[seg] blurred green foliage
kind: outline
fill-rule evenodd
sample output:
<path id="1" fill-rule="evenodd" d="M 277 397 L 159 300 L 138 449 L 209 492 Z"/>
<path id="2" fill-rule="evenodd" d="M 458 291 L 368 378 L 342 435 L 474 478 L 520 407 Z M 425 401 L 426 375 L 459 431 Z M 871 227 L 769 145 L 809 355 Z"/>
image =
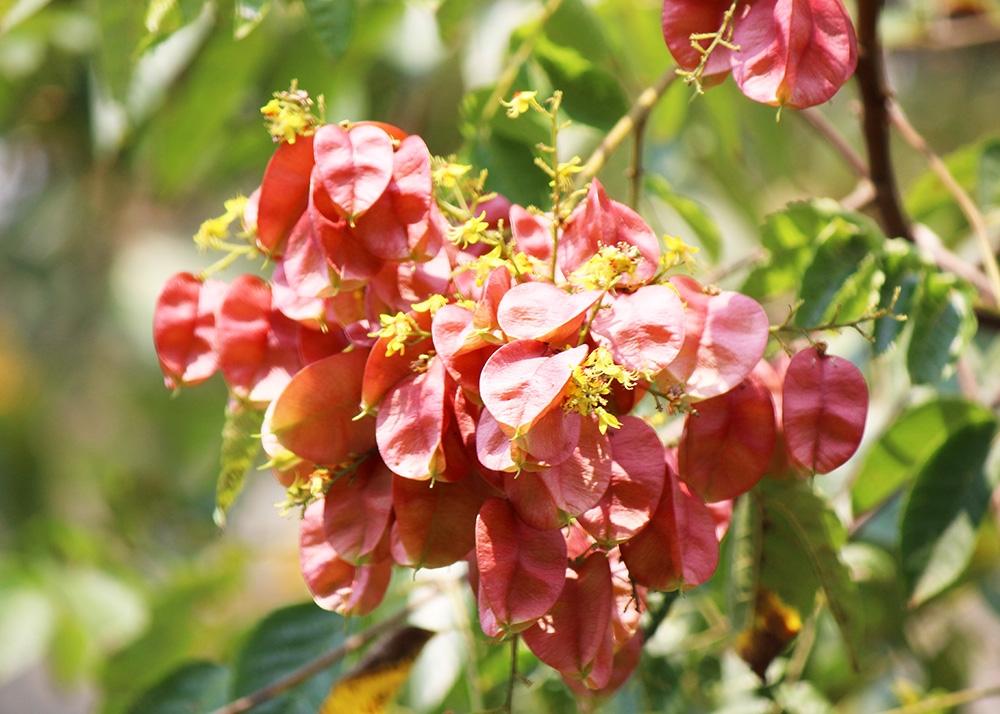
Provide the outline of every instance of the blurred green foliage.
<path id="1" fill-rule="evenodd" d="M 292 538 L 271 544 L 265 523 L 278 515 L 249 501 L 222 537 L 212 521 L 226 394 L 219 381 L 173 398 L 163 387 L 150 340 L 152 306 L 163 279 L 200 261 L 188 239 L 228 196 L 254 190 L 273 147 L 262 127 L 259 107 L 294 78 L 314 96 L 324 95 L 328 120 L 376 118 L 422 136 L 434 154 L 453 155 L 490 171 L 488 187 L 522 203 L 539 202 L 547 192 L 545 176 L 529 168 L 548 127 L 507 118 L 490 103 L 499 76 L 526 43 L 531 50 L 506 89 L 563 90 L 565 114 L 576 122 L 571 151 L 585 158 L 628 107 L 669 65 L 655 0 L 566 0 L 544 22 L 541 2 L 473 0 L 1 0 L 0 5 L 0 544 L 0 693 L 38 666 L 79 695 L 80 711 L 126 712 L 141 694 L 165 711 L 186 686 L 208 707 L 225 701 L 232 675 L 219 662 L 248 662 L 243 632 L 273 607 L 304 598 Z M 642 146 L 648 189 L 638 206 L 658 232 L 683 236 L 723 269 L 717 278 L 763 300 L 779 324 L 795 299 L 804 301 L 797 325 L 859 315 L 876 299 L 886 308 L 898 285 L 897 309 L 911 320 L 876 322 L 876 357 L 857 339 L 840 346 L 865 366 L 875 388 L 871 451 L 847 474 L 815 479 L 819 494 L 761 495 L 778 501 L 778 531 L 798 534 L 801 548 L 784 541 L 782 566 L 802 571 L 767 577 L 802 607 L 812 647 L 777 659 L 765 687 L 733 653 L 729 600 L 748 574 L 732 566 L 682 600 L 664 602 L 640 669 L 607 709 L 622 712 L 876 712 L 927 692 L 968 687 L 980 674 L 970 653 L 979 634 L 967 611 L 996 627 L 1000 588 L 996 519 L 987 509 L 995 478 L 995 411 L 956 397 L 955 358 L 967 354 L 984 388 L 979 401 L 994 406 L 999 386 L 987 376 L 999 357 L 994 325 L 975 324 L 973 290 L 934 269 L 919 252 L 883 237 L 866 218 L 814 197 L 845 197 L 856 181 L 839 156 L 798 116 L 747 102 L 728 82 L 691 102 L 691 90 L 676 82 L 650 116 Z M 941 30 L 962 31 L 936 5 L 915 1 L 892 3 L 882 29 L 893 44 L 888 67 L 899 101 L 985 213 L 995 238 L 1000 201 L 996 117 L 1000 115 L 996 2 L 984 3 L 985 40 L 941 43 Z M 970 243 L 968 222 L 916 152 L 895 146 L 907 210 L 961 255 Z M 508 652 L 468 633 L 479 675 L 455 666 L 436 701 L 408 698 L 418 711 L 468 710 L 501 701 L 509 670 Z M 519 670 L 535 682 L 515 700 L 524 711 L 565 712 L 576 707 L 561 682 L 522 649 Z M 820 111 L 860 147 L 852 86 Z M 612 196 L 628 194 L 629 148 L 622 149 L 600 175 Z M 281 500 L 281 490 L 263 473 L 248 476 L 265 501 Z M 730 554 L 744 548 L 756 524 L 723 544 Z M 841 522 L 853 497 L 856 517 L 846 546 Z M 818 589 L 846 610 L 810 607 Z M 838 630 L 846 630 L 863 666 L 856 671 Z M 312 608 L 273 615 L 312 622 Z M 323 647 L 344 633 L 322 630 Z M 384 607 L 402 603 L 405 582 Z M 276 657 L 298 646 L 278 643 Z"/>

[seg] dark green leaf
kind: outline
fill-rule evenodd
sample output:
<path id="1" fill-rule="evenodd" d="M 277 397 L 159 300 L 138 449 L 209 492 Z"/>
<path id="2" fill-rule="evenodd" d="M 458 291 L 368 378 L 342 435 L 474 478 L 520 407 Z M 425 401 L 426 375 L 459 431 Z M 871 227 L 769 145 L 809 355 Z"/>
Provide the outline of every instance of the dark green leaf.
<path id="1" fill-rule="evenodd" d="M 563 0 L 546 25 L 545 34 L 553 43 L 574 49 L 586 56 L 591 62 L 600 63 L 611 55 L 602 26 L 589 5 L 581 0 Z"/>
<path id="2" fill-rule="evenodd" d="M 942 398 L 921 405 L 904 412 L 879 439 L 870 451 L 852 488 L 852 500 L 854 513 L 862 513 L 879 505 L 899 488 L 907 484 L 926 467 L 929 460 L 959 431 L 975 424 L 992 423 L 993 419 L 991 412 L 980 405 L 957 398 Z"/>
<path id="3" fill-rule="evenodd" d="M 349 46 L 354 33 L 357 10 L 357 0 L 303 0 L 313 27 L 330 58 L 336 60 L 342 57 Z"/>
<path id="4" fill-rule="evenodd" d="M 489 190 L 501 193 L 514 203 L 524 205 L 545 205 L 549 193 L 548 178 L 541 170 L 534 166 L 534 153 L 528 146 L 500 136 L 494 136 L 486 140 L 475 142 L 472 146 L 470 156 L 466 159 L 478 169 L 487 169 L 488 175 L 486 185 Z"/>
<path id="5" fill-rule="evenodd" d="M 926 267 L 911 244 L 902 239 L 892 239 L 885 242 L 883 253 L 880 258 L 880 265 L 884 278 L 879 294 L 878 310 L 885 310 L 892 306 L 892 315 L 908 316 L 913 308 L 915 295 Z M 873 329 L 873 349 L 876 355 L 885 354 L 892 346 L 907 323 L 891 316 L 886 316 L 875 321 Z"/>
<path id="6" fill-rule="evenodd" d="M 553 87 L 563 92 L 562 108 L 573 120 L 605 131 L 609 130 L 628 109 L 627 98 L 617 78 L 609 72 L 595 66 L 588 57 L 575 49 L 554 43 L 542 36 L 535 44 L 534 57 L 547 74 Z"/>
<path id="7" fill-rule="evenodd" d="M 129 714 L 191 714 L 195 712 L 206 712 L 226 704 L 230 673 L 226 668 L 209 662 L 194 662 L 178 669 L 145 693 L 129 710 Z"/>
<path id="8" fill-rule="evenodd" d="M 910 595 L 911 605 L 917 605 L 938 594 L 958 578 L 968 562 L 976 543 L 978 526 L 988 507 L 995 479 L 987 479 L 984 468 L 998 426 L 996 420 L 972 421 L 959 429 L 928 459 L 917 475 L 904 509 L 900 528 L 902 569 Z"/>
<path id="9" fill-rule="evenodd" d="M 313 602 L 284 608 L 271 613 L 253 631 L 237 656 L 231 693 L 235 699 L 265 687 L 324 653 L 332 650 L 342 644 L 347 635 L 347 624 L 342 616 L 320 609 Z M 254 709 L 257 714 L 315 714 L 324 700 L 339 671 L 338 663 L 285 694 Z"/>
<path id="10" fill-rule="evenodd" d="M 824 323 L 837 314 L 839 320 L 847 320 L 858 317 L 872 301 L 872 271 L 865 273 L 865 264 L 878 245 L 873 232 L 856 217 L 842 214 L 831 216 L 817 236 L 818 245 L 813 253 L 811 263 L 804 273 L 798 296 L 800 302 L 793 323 L 801 328 Z M 859 274 L 867 277 L 867 284 L 854 278 Z M 852 302 L 853 315 L 846 309 L 848 301 Z M 859 300 L 864 305 L 859 313 L 855 308 Z"/>
<path id="11" fill-rule="evenodd" d="M 777 593 L 785 603 L 797 609 L 804 618 L 812 612 L 817 591 L 821 588 L 853 663 L 858 661 L 863 621 L 855 585 L 846 566 L 838 554 L 846 539 L 846 531 L 830 505 L 803 481 L 775 482 L 764 479 L 753 491 L 755 517 L 762 519 L 760 528 L 762 535 L 758 585 Z"/>
<path id="12" fill-rule="evenodd" d="M 1000 139 L 993 139 L 985 143 L 979 158 L 977 191 L 979 204 L 984 210 L 1000 206 Z"/>
<path id="13" fill-rule="evenodd" d="M 912 333 L 907 354 L 907 367 L 912 382 L 916 384 L 934 384 L 950 376 L 961 352 L 975 333 L 977 322 L 972 307 L 973 297 L 969 288 L 952 275 L 930 272 L 924 278 L 918 298 L 909 320 L 912 325 Z"/>
<path id="14" fill-rule="evenodd" d="M 721 234 L 715 221 L 707 212 L 703 205 L 692 199 L 675 193 L 668 181 L 659 175 L 653 174 L 647 174 L 645 178 L 645 186 L 675 211 L 692 230 L 711 261 L 718 261 L 721 250 Z"/>
<path id="15" fill-rule="evenodd" d="M 225 527 L 226 513 L 243 487 L 247 470 L 251 467 L 260 449 L 260 431 L 263 420 L 263 412 L 238 403 L 231 399 L 226 409 L 225 421 L 222 432 L 221 469 L 217 482 L 215 511 L 213 517 L 220 529 Z"/>

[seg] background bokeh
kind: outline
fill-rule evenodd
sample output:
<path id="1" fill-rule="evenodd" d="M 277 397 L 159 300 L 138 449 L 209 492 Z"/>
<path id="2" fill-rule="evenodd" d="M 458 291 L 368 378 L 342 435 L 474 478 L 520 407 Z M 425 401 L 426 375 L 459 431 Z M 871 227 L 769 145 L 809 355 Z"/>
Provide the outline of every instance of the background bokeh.
<path id="1" fill-rule="evenodd" d="M 272 505 L 284 494 L 267 472 L 254 473 L 222 532 L 212 522 L 225 389 L 220 379 L 175 396 L 164 388 L 151 342 L 152 309 L 160 287 L 169 274 L 208 265 L 190 240 L 202 220 L 221 213 L 223 199 L 254 190 L 273 148 L 258 109 L 294 78 L 314 96 L 324 95 L 328 120 L 377 118 L 423 136 L 434 154 L 464 153 L 491 167 L 491 187 L 525 203 L 540 195 L 543 178 L 527 179 L 526 145 L 495 130 L 489 144 L 475 125 L 478 107 L 543 5 L 525 0 L 394 0 L 234 2 L 230 0 L 0 0 L 0 714 L 120 711 L 140 692 L 188 657 L 224 657 L 251 623 L 278 605 L 309 599 L 298 572 L 295 517 L 281 519 Z M 652 115 L 645 139 L 645 170 L 665 176 L 675 190 L 700 201 L 723 229 L 722 266 L 735 264 L 752 249 L 761 215 L 799 197 L 850 194 L 856 180 L 841 160 L 798 115 L 748 103 L 729 82 L 691 102 L 691 90 L 678 81 Z M 900 102 L 934 150 L 943 155 L 1000 132 L 1000 29 L 995 2 L 890 2 L 883 19 L 890 79 Z M 585 156 L 636 96 L 668 67 L 656 0 L 565 0 L 547 34 L 589 47 L 602 73 L 572 80 L 607 91 L 582 110 L 590 124 L 572 133 L 570 152 Z M 976 598 L 916 614 L 890 613 L 883 645 L 916 653 L 899 668 L 922 687 L 960 688 L 983 676 L 1000 681 L 996 649 L 974 660 L 969 653 L 999 627 L 988 603 L 1000 600 L 996 529 L 992 518 L 974 563 Z M 860 149 L 855 87 L 850 84 L 822 111 Z M 920 154 L 900 143 L 893 146 L 902 187 L 916 183 L 926 167 Z M 659 232 L 691 234 L 679 216 L 662 204 L 640 206 Z M 626 196 L 627 146 L 600 175 L 612 195 Z M 962 232 L 953 210 L 933 216 L 939 231 Z M 524 173 L 509 172 L 516 158 Z"/>

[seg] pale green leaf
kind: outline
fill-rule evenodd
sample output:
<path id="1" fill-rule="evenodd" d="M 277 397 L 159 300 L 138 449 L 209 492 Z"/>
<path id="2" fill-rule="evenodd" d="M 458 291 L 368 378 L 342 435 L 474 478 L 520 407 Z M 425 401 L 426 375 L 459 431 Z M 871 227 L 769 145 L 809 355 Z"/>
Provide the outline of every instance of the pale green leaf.
<path id="1" fill-rule="evenodd" d="M 926 462 L 917 475 L 904 508 L 900 526 L 902 570 L 910 595 L 911 606 L 923 603 L 952 584 L 963 572 L 975 548 L 979 523 L 988 508 L 994 484 L 984 471 L 992 443 L 997 433 L 997 420 L 992 419 L 971 421 L 955 432 Z"/>
<path id="2" fill-rule="evenodd" d="M 26 585 L 0 590 L 0 683 L 7 681 L 40 661 L 45 653 L 53 633 L 56 614 L 50 598 L 39 588 Z"/>
<path id="3" fill-rule="evenodd" d="M 994 139 L 986 142 L 979 157 L 977 194 L 980 206 L 985 210 L 1000 207 L 1000 139 Z"/>

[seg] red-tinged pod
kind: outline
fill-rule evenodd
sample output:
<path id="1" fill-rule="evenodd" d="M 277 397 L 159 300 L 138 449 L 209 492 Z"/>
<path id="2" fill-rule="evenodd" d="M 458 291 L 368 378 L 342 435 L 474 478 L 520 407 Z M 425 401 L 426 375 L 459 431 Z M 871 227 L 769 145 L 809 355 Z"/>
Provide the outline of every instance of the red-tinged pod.
<path id="1" fill-rule="evenodd" d="M 722 395 L 697 403 L 696 411 L 687 415 L 678 453 L 680 477 L 707 502 L 728 500 L 748 491 L 761 479 L 771 463 L 777 435 L 773 402 L 767 387 L 752 374 L 738 386 Z"/>
<path id="2" fill-rule="evenodd" d="M 597 343 L 608 350 L 617 364 L 651 377 L 666 369 L 678 355 L 684 342 L 685 326 L 684 306 L 675 291 L 663 285 L 650 285 L 641 287 L 633 293 L 618 294 L 607 309 L 600 310 L 592 322 L 590 334 Z"/>
<path id="3" fill-rule="evenodd" d="M 708 580 L 718 567 L 719 549 L 714 518 L 702 500 L 672 473 L 668 473 L 668 482 L 658 506 L 648 524 L 640 533 L 620 545 L 621 557 L 634 581 L 653 590 L 687 590 Z"/>
<path id="4" fill-rule="evenodd" d="M 269 162 L 264 174 L 257 203 L 255 220 L 258 244 L 267 255 L 280 254 L 283 243 L 306 210 L 309 198 L 310 178 L 314 163 L 313 136 L 299 136 L 294 143 L 283 143 L 279 145 Z"/>
<path id="5" fill-rule="evenodd" d="M 579 515 L 578 522 L 599 543 L 609 547 L 632 537 L 645 527 L 660 501 L 665 479 L 664 449 L 658 435 L 651 426 L 638 417 L 623 416 L 621 429 L 608 430 L 612 459 L 612 473 L 610 482 L 596 506 Z"/>
<path id="6" fill-rule="evenodd" d="M 824 474 L 844 464 L 856 451 L 861 442 L 868 413 L 869 395 L 865 380 L 859 369 L 846 359 L 829 355 L 813 346 L 797 353 L 788 365 L 782 389 L 782 422 L 789 455 L 798 466 L 812 473 Z"/>
<path id="7" fill-rule="evenodd" d="M 584 344 L 562 352 L 553 352 L 546 343 L 532 340 L 518 340 L 502 346 L 486 362 L 480 380 L 480 394 L 486 407 L 508 435 L 524 434 L 550 410 L 559 407 L 572 373 L 572 367 L 580 365 L 587 355 L 587 348 Z"/>
<path id="8" fill-rule="evenodd" d="M 268 351 L 268 341 L 271 330 L 272 297 L 270 287 L 265 281 L 254 275 L 244 274 L 234 279 L 220 308 L 217 323 L 218 350 L 220 366 L 228 384 L 237 391 L 247 395 L 258 379 Z"/>
<path id="9" fill-rule="evenodd" d="M 376 408 L 391 388 L 405 378 L 413 374 L 413 365 L 418 362 L 421 354 L 428 354 L 433 351 L 432 339 L 415 337 L 404 346 L 403 352 L 395 351 L 388 353 L 392 337 L 380 337 L 375 343 L 370 352 L 364 370 L 361 404 L 364 409 L 369 410 Z M 429 312 L 420 313 L 410 312 L 407 316 L 412 319 L 418 332 L 430 332 L 431 317 Z"/>
<path id="10" fill-rule="evenodd" d="M 619 285 L 625 287 L 642 285 L 654 277 L 658 268 L 661 251 L 659 239 L 654 232 L 637 213 L 627 206 L 609 198 L 598 180 L 594 179 L 591 183 L 586 199 L 575 209 L 569 218 L 559 242 L 558 264 L 564 274 L 568 275 L 584 264 L 604 246 L 617 246 L 621 244 L 634 247 L 642 258 L 636 264 L 634 274 L 623 276 Z"/>
<path id="11" fill-rule="evenodd" d="M 352 127 L 365 126 L 371 126 L 383 130 L 394 142 L 401 142 L 410 135 L 406 132 L 398 127 L 384 122 L 368 120 L 364 120 L 351 123 Z"/>
<path id="12" fill-rule="evenodd" d="M 450 421 L 447 394 L 450 386 L 445 367 L 440 359 L 432 357 L 424 370 L 410 374 L 389 388 L 379 405 L 376 423 L 376 437 L 380 453 L 387 466 L 397 475 L 416 480 L 440 479 L 445 472 L 444 432 Z"/>
<path id="13" fill-rule="evenodd" d="M 512 340 L 535 340 L 557 347 L 578 343 L 580 329 L 597 302 L 603 295 L 603 291 L 591 290 L 572 294 L 550 283 L 540 282 L 529 282 L 516 285 L 505 294 L 500 302 L 497 317 L 501 329 Z"/>
<path id="14" fill-rule="evenodd" d="M 190 273 L 180 273 L 171 277 L 165 284 L 156 303 L 153 324 L 154 344 L 167 387 L 174 389 L 183 386 L 192 386 L 206 380 L 218 371 L 219 365 L 215 350 L 216 340 L 216 313 L 228 289 L 228 285 L 216 280 L 203 281 Z"/>
<path id="15" fill-rule="evenodd" d="M 530 527 L 521 520 L 509 502 L 502 498 L 492 498 L 484 503 L 476 519 L 475 543 L 478 566 L 480 600 L 485 600 L 500 632 L 509 633 L 523 630 L 548 611 L 556 601 L 562 591 L 566 576 L 567 551 L 565 538 L 559 530 L 540 530 Z"/>
<path id="16" fill-rule="evenodd" d="M 347 616 L 362 616 L 371 612 L 381 601 L 387 591 L 392 571 L 392 561 L 387 559 L 365 566 L 354 566 L 341 558 L 326 539 L 323 526 L 324 514 L 324 505 L 322 501 L 317 501 L 308 507 L 300 524 L 299 545 L 300 567 L 306 583 L 319 607 Z"/>
<path id="17" fill-rule="evenodd" d="M 576 516 L 587 511 L 598 504 L 610 485 L 613 472 L 612 452 L 609 434 L 601 434 L 595 417 L 581 418 L 579 436 L 576 446 L 568 458 L 549 468 L 531 474 L 545 484 L 555 506 L 561 511 L 571 516 Z"/>
<path id="18" fill-rule="evenodd" d="M 617 690 L 621 688 L 637 668 L 640 661 L 645 640 L 641 632 L 637 632 L 627 643 L 615 652 L 611 673 L 608 683 L 599 689 L 591 689 L 582 681 L 563 675 L 563 681 L 576 698 L 581 712 L 587 714 L 598 710 Z"/>
<path id="19" fill-rule="evenodd" d="M 391 140 L 387 133 L 376 126 L 360 125 L 349 132 L 337 125 L 326 125 L 318 129 L 314 137 L 314 156 L 322 186 L 336 210 L 345 219 L 352 222 L 366 213 L 382 195 L 391 180 L 393 169 L 393 148 Z"/>
<path id="20" fill-rule="evenodd" d="M 679 354 L 659 380 L 663 389 L 669 389 L 672 384 L 681 383 L 688 397 L 695 400 L 707 399 L 725 393 L 743 381 L 751 372 L 763 356 L 770 335 L 768 318 L 762 307 L 751 298 L 733 291 L 708 292 L 693 278 L 678 275 L 670 278 L 670 282 L 677 290 L 685 306 L 685 323 L 684 342 Z"/>
<path id="21" fill-rule="evenodd" d="M 590 689 L 600 689 L 610 682 L 613 667 L 614 647 L 611 624 L 614 596 L 610 566 L 605 553 L 598 551 L 586 557 L 582 563 L 574 565 L 566 571 L 565 584 L 557 600 L 536 624 L 522 633 L 524 642 L 538 658 L 567 677 L 580 680 Z"/>
<path id="22" fill-rule="evenodd" d="M 329 485 L 324 500 L 323 529 L 327 540 L 342 559 L 355 565 L 364 565 L 369 562 L 389 528 L 392 509 L 392 472 L 376 457 L 372 456 L 364 460 L 355 471 L 338 477 Z"/>
<path id="23" fill-rule="evenodd" d="M 367 355 L 362 349 L 333 355 L 308 365 L 297 373 L 278 398 L 272 420 L 272 431 L 283 446 L 302 458 L 313 463 L 335 467 L 356 457 L 375 447 L 375 419 L 369 415 L 355 420 L 359 413 L 362 377 Z"/>
<path id="24" fill-rule="evenodd" d="M 476 473 L 472 472 L 457 482 L 438 482 L 418 481 L 397 476 L 393 478 L 393 506 L 396 519 L 392 527 L 391 539 L 392 557 L 400 565 L 417 568 L 444 567 L 465 558 L 476 545 L 476 517 L 484 501 L 501 493 Z"/>

